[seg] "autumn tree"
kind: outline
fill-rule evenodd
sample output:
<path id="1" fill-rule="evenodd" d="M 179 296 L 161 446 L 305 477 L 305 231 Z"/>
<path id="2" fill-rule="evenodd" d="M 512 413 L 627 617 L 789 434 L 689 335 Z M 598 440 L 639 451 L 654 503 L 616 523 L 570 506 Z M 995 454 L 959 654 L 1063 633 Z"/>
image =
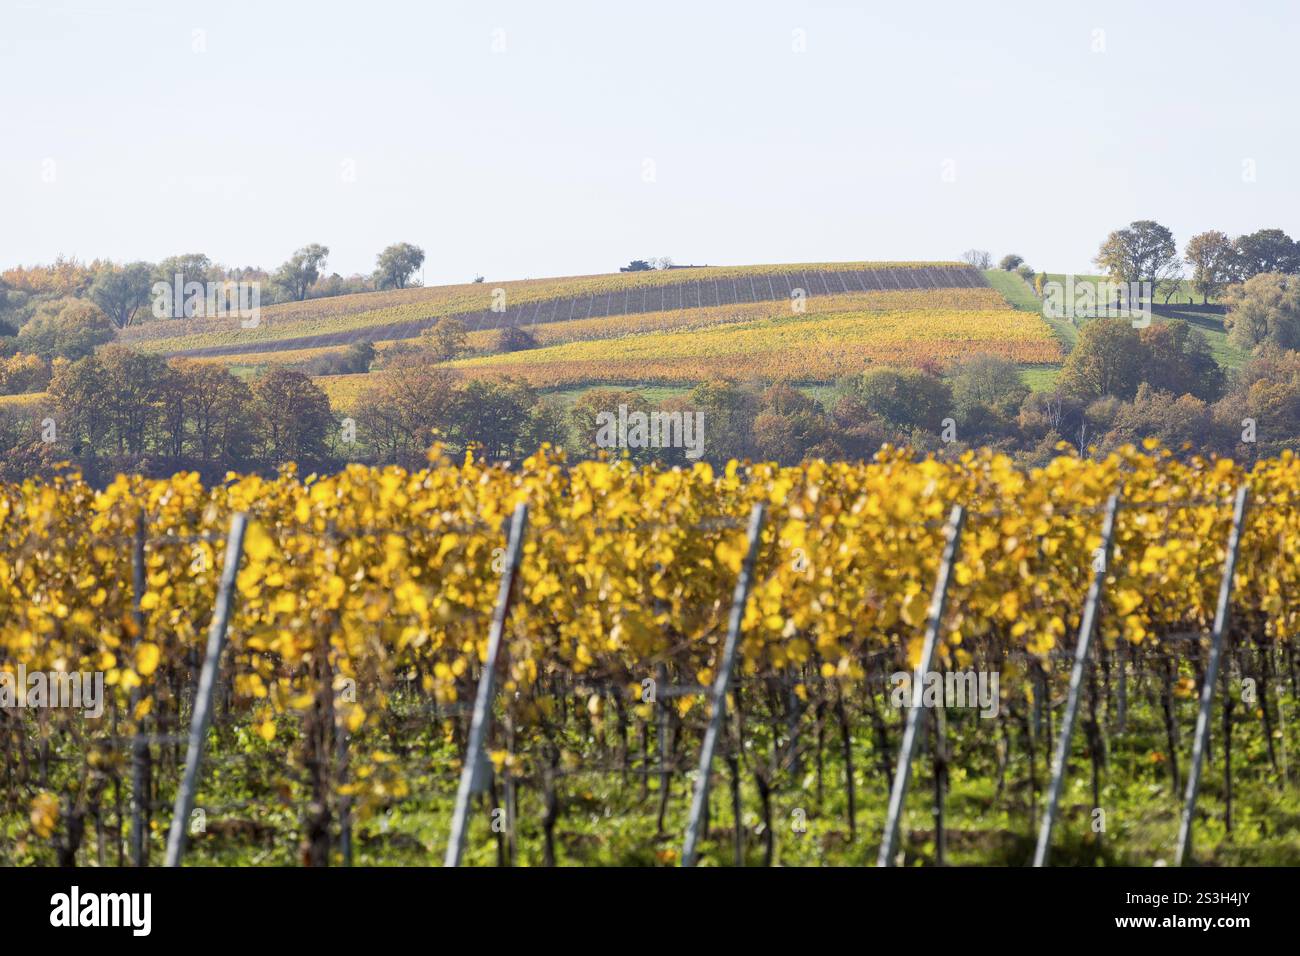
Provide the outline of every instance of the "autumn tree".
<path id="1" fill-rule="evenodd" d="M 99 263 L 85 264 L 76 259 L 58 256 L 52 265 L 25 268 L 21 266 L 6 270 L 1 276 L 7 289 L 26 294 L 54 298 L 79 298 L 84 296 L 94 279 Z"/>
<path id="2" fill-rule="evenodd" d="M 569 410 L 568 420 L 576 450 L 587 457 L 596 457 L 601 450 L 596 441 L 599 428 L 598 416 L 603 414 L 618 415 L 619 405 L 626 405 L 629 412 L 638 412 L 650 413 L 654 406 L 645 397 L 643 393 L 635 389 L 593 388 L 583 393 L 573 404 Z M 647 449 L 630 449 L 633 457 L 647 460 L 651 457 Z M 616 448 L 605 448 L 612 457 L 620 457 L 624 450 Z"/>
<path id="3" fill-rule="evenodd" d="M 402 289 L 407 287 L 416 271 L 423 265 L 425 255 L 423 249 L 408 243 L 397 243 L 384 249 L 377 258 L 377 266 L 374 277 L 377 287 L 381 289 Z"/>
<path id="4" fill-rule="evenodd" d="M 92 355 L 73 362 L 56 362 L 47 394 L 53 406 L 56 444 L 65 457 L 77 459 L 83 466 L 88 479 L 94 481 L 98 476 L 98 460 L 108 431 L 109 419 L 103 404 L 104 372 L 96 357 Z"/>
<path id="5" fill-rule="evenodd" d="M 890 425 L 907 430 L 918 429 L 937 432 L 942 428 L 942 419 L 948 416 L 952 409 L 952 392 L 949 384 L 939 379 L 915 370 L 878 369 L 865 372 L 855 384 L 855 390 L 870 411 Z"/>
<path id="6" fill-rule="evenodd" d="M 1004 414 L 1013 414 L 1029 391 L 1021 378 L 1019 366 L 1014 362 L 994 355 L 978 354 L 961 361 L 953 371 L 951 378 L 953 404 L 958 411 L 966 411 L 978 404 L 995 408 Z"/>
<path id="7" fill-rule="evenodd" d="M 136 262 L 123 265 L 105 264 L 97 271 L 86 295 L 111 319 L 119 330 L 131 325 L 141 307 L 151 300 L 154 267 L 147 262 Z"/>
<path id="8" fill-rule="evenodd" d="M 24 410 L 0 407 L 0 449 L 4 450 L 0 457 L 0 481 L 19 482 L 28 478 L 51 474 L 59 460 L 68 456 L 56 445 L 42 440 L 40 423 Z"/>
<path id="9" fill-rule="evenodd" d="M 811 450 L 826 442 L 831 436 L 832 429 L 820 403 L 788 383 L 778 382 L 767 389 L 762 395 L 762 408 L 754 419 L 753 437 L 756 457 L 790 465 L 797 464 L 805 458 Z"/>
<path id="10" fill-rule="evenodd" d="M 734 382 L 723 380 L 710 380 L 696 385 L 687 396 L 683 406 L 685 412 L 703 412 L 703 453 L 712 462 L 724 462 L 732 458 L 743 459 L 753 454 L 753 424 L 761 405 L 760 397 L 752 390 Z"/>
<path id="11" fill-rule="evenodd" d="M 325 266 L 330 250 L 325 246 L 318 244 L 311 244 L 297 250 L 274 274 L 273 281 L 282 288 L 294 299 L 300 301 L 305 300 L 310 289 L 320 277 L 320 270 Z"/>
<path id="12" fill-rule="evenodd" d="M 376 373 L 376 384 L 360 397 L 356 415 L 359 435 L 377 462 L 416 467 L 423 462 L 425 454 L 435 440 L 444 435 L 450 423 L 455 403 L 455 376 L 448 371 L 424 365 L 396 372 Z"/>
<path id="13" fill-rule="evenodd" d="M 537 340 L 529 331 L 514 325 L 509 325 L 500 329 L 496 338 L 496 351 L 504 353 L 526 350 L 536 348 L 538 344 Z"/>
<path id="14" fill-rule="evenodd" d="M 1181 275 L 1181 264 L 1172 232 L 1167 227 L 1150 220 L 1140 220 L 1123 229 L 1113 231 L 1101 245 L 1094 261 L 1112 280 L 1125 283 L 1149 283 L 1153 294 L 1163 286 L 1176 283 Z"/>
<path id="15" fill-rule="evenodd" d="M 1128 319 L 1106 318 L 1091 321 L 1083 325 L 1074 348 L 1065 362 L 1060 379 L 1061 386 L 1066 392 L 1087 399 L 1111 396 L 1127 399 L 1134 395 L 1141 381 L 1143 354 L 1140 335 Z"/>
<path id="16" fill-rule="evenodd" d="M 1141 358 L 1141 381 L 1157 389 L 1177 395 L 1188 394 L 1211 403 L 1220 396 L 1225 382 L 1224 372 L 1215 360 L 1205 335 L 1184 321 L 1176 319 L 1156 322 L 1140 330 Z"/>
<path id="17" fill-rule="evenodd" d="M 1191 237 L 1186 244 L 1184 259 L 1192 269 L 1191 283 L 1195 291 L 1202 295 L 1205 304 L 1210 296 L 1218 296 L 1235 275 L 1239 261 L 1235 245 L 1225 233 L 1217 230 L 1210 230 Z"/>
<path id="18" fill-rule="evenodd" d="M 462 449 L 474 444 L 480 445 L 488 458 L 494 460 L 510 458 L 524 451 L 523 442 L 532 407 L 538 402 L 536 392 L 524 382 L 508 379 L 497 380 L 472 380 L 457 392 L 450 418 L 449 435 Z"/>
<path id="19" fill-rule="evenodd" d="M 1060 383 L 1061 389 L 1087 403 L 1100 399 L 1131 400 L 1143 384 L 1174 395 L 1190 394 L 1204 401 L 1213 401 L 1220 395 L 1225 377 L 1214 359 L 1204 335 L 1181 320 L 1157 322 L 1139 331 L 1125 319 L 1099 319 L 1085 324 L 1074 349 L 1063 367 Z"/>
<path id="20" fill-rule="evenodd" d="M 835 438 L 847 457 L 862 460 L 869 459 L 885 442 L 890 441 L 890 427 L 870 409 L 860 395 L 850 390 L 840 395 L 831 406 L 829 414 Z"/>
<path id="21" fill-rule="evenodd" d="M 6 358 L 0 358 L 0 395 L 9 395 L 44 391 L 47 388 L 52 374 L 51 362 L 33 354 L 18 352 Z"/>
<path id="22" fill-rule="evenodd" d="M 434 326 L 421 332 L 421 342 L 434 360 L 439 362 L 453 360 L 468 348 L 468 331 L 463 321 L 450 317 L 443 317 Z"/>
<path id="23" fill-rule="evenodd" d="M 171 454 L 193 461 L 202 473 L 211 474 L 244 465 L 253 457 L 257 429 L 252 408 L 252 391 L 247 383 L 218 364 L 177 359 L 171 362 L 173 377 L 168 402 L 171 407 L 169 418 L 174 429 L 178 423 L 180 431 L 172 433 Z"/>
<path id="24" fill-rule="evenodd" d="M 527 419 L 522 427 L 520 440 L 523 453 L 529 453 L 538 449 L 544 444 L 548 444 L 555 449 L 566 449 L 572 443 L 569 432 L 568 409 L 562 401 L 553 397 L 545 397 L 538 400 L 529 411 Z"/>
<path id="25" fill-rule="evenodd" d="M 280 367 L 273 367 L 252 383 L 254 405 L 259 419 L 262 459 L 272 464 L 295 462 L 311 467 L 323 463 L 328 457 L 328 441 L 335 424 L 328 398 L 306 375 Z"/>
<path id="26" fill-rule="evenodd" d="M 102 391 L 98 400 L 107 419 L 107 440 L 109 452 L 120 458 L 124 456 L 145 456 L 159 418 L 166 376 L 170 373 L 164 358 L 132 350 L 119 344 L 111 344 L 98 351 L 96 357 L 102 376 Z"/>
<path id="27" fill-rule="evenodd" d="M 15 341 L 15 347 L 19 351 L 35 354 L 47 359 L 59 357 L 75 360 L 91 354 L 97 346 L 113 340 L 114 326 L 111 319 L 92 301 L 80 299 L 62 299 L 40 304 L 33 318 L 22 327 Z"/>
<path id="28" fill-rule="evenodd" d="M 219 277 L 219 273 L 210 257 L 202 253 L 188 253 L 168 257 L 159 262 L 154 271 L 155 280 L 173 284 L 179 276 L 183 291 L 184 285 L 193 282 L 205 284 Z"/>
<path id="29" fill-rule="evenodd" d="M 1232 388 L 1215 406 L 1215 416 L 1220 425 L 1229 432 L 1239 436 L 1245 419 L 1252 420 L 1257 440 L 1254 450 L 1261 456 L 1274 456 L 1294 447 L 1295 438 L 1300 437 L 1300 352 L 1283 349 L 1271 343 L 1263 343 L 1235 375 Z"/>
<path id="30" fill-rule="evenodd" d="M 1172 449 L 1193 448 L 1220 451 L 1228 448 L 1224 430 L 1217 425 L 1210 405 L 1191 394 L 1179 394 L 1159 390 L 1144 382 L 1139 388 L 1132 402 L 1119 405 L 1107 431 L 1100 441 L 1102 448 L 1114 448 L 1127 444 L 1136 445 L 1149 438 L 1157 440 L 1165 447 Z"/>
<path id="31" fill-rule="evenodd" d="M 1242 349 L 1251 350 L 1266 342 L 1271 342 L 1283 348 L 1291 349 L 1300 348 L 1300 278 L 1274 273 L 1262 273 L 1249 278 L 1243 285 L 1230 287 L 1227 297 L 1228 311 L 1224 321 L 1230 342 Z"/>
<path id="32" fill-rule="evenodd" d="M 1017 417 L 1017 425 L 1023 440 L 1050 450 L 1055 442 L 1065 440 L 1074 441 L 1078 447 L 1077 437 L 1083 422 L 1084 404 L 1079 397 L 1068 392 L 1058 384 L 1058 388 L 1048 391 L 1030 392 L 1022 402 Z"/>
<path id="33" fill-rule="evenodd" d="M 1271 273 L 1293 274 L 1300 271 L 1300 247 L 1281 229 L 1269 228 L 1238 237 L 1234 244 L 1243 280 L 1260 274 Z"/>

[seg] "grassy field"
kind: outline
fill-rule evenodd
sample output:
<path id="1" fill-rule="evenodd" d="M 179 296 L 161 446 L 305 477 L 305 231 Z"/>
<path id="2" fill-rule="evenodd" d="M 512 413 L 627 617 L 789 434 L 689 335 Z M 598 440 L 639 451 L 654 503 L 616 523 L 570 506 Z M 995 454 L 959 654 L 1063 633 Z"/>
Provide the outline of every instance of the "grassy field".
<path id="1" fill-rule="evenodd" d="M 1026 367 L 1021 369 L 1021 379 L 1032 391 L 1048 391 L 1052 390 L 1060 376 L 1060 367 Z"/>
<path id="2" fill-rule="evenodd" d="M 1226 369 L 1236 369 L 1249 358 L 1249 354 L 1231 343 L 1224 327 L 1223 316 L 1216 311 L 1208 311 L 1199 306 L 1186 306 L 1174 309 L 1167 309 L 1157 304 L 1155 311 L 1156 320 L 1163 318 L 1175 318 L 1184 320 L 1204 334 L 1216 361 Z"/>
<path id="3" fill-rule="evenodd" d="M 1223 322 L 1222 307 L 1213 299 L 1207 307 L 1195 293 L 1185 279 L 1167 301 L 1163 293 L 1156 295 L 1153 309 L 1155 321 L 1165 318 L 1174 318 L 1186 321 L 1205 335 L 1215 359 L 1223 368 L 1232 369 L 1239 367 L 1248 358 L 1247 354 L 1229 342 Z M 1015 308 L 1042 312 L 1042 304 L 1034 292 L 1018 275 L 1000 270 L 988 270 L 985 274 L 993 288 L 1000 292 Z M 1045 320 L 1061 338 L 1068 352 L 1077 340 L 1078 326 L 1069 319 L 1044 315 Z M 1100 276 L 1073 276 L 1075 286 L 1091 285 L 1095 293 L 1097 284 L 1108 280 Z M 1047 280 L 1064 284 L 1069 276 L 1065 274 L 1047 274 Z"/>
<path id="4" fill-rule="evenodd" d="M 984 270 L 985 276 L 992 288 L 1002 295 L 1010 306 L 1020 310 L 1032 312 L 1041 312 L 1042 308 L 1040 300 L 1023 278 L 1016 273 L 998 269 Z"/>
<path id="5" fill-rule="evenodd" d="M 700 851 L 702 866 L 735 866 L 737 830 L 745 866 L 768 863 L 780 866 L 872 866 L 882 835 L 902 711 L 886 709 L 879 725 L 856 702 L 850 712 L 850 767 L 846 765 L 837 729 L 816 733 L 809 719 L 801 759 L 769 777 L 769 798 L 763 799 L 753 773 L 767 764 L 773 743 L 760 710 L 750 715 L 751 739 L 737 779 L 740 814 L 735 815 L 726 741 L 715 765 L 708 829 Z M 928 748 L 916 760 L 901 831 L 906 866 L 934 866 L 940 861 L 933 795 L 943 792 L 944 864 L 1025 866 L 1029 863 L 1043 806 L 1055 721 L 1038 725 L 1022 713 L 982 721 L 974 711 L 948 710 L 947 771 L 938 782 Z M 557 865 L 675 866 L 679 861 L 694 774 L 672 773 L 663 792 L 653 742 L 643 757 L 635 726 L 622 750 L 613 727 L 598 719 L 585 737 L 563 736 L 554 833 Z M 1136 693 L 1123 732 L 1105 710 L 1108 744 L 1094 795 L 1085 732 L 1077 730 L 1050 861 L 1057 866 L 1148 866 L 1172 863 L 1183 791 L 1172 786 L 1167 740 L 1158 702 Z M 212 731 L 199 806 L 206 808 L 205 831 L 192 835 L 186 865 L 294 865 L 300 862 L 301 786 L 283 760 L 284 749 L 298 734 L 295 720 L 282 719 L 273 744 L 221 722 Z M 1232 827 L 1227 824 L 1220 746 L 1210 748 L 1199 804 L 1193 861 L 1206 866 L 1300 865 L 1300 790 L 1271 764 L 1262 720 L 1239 708 L 1234 719 Z M 459 756 L 439 722 L 413 720 L 396 701 L 392 724 L 402 728 L 400 749 L 384 744 L 410 786 L 401 796 L 353 821 L 353 864 L 364 866 L 427 865 L 439 863 L 448 839 Z M 532 781 L 516 781 L 515 864 L 536 867 L 544 862 L 544 798 Z M 0 814 L 0 861 L 9 864 L 49 863 L 49 848 L 31 838 L 26 808 Z M 464 863 L 471 866 L 497 866 L 508 851 L 491 828 L 488 802 L 473 813 Z M 90 866 L 116 863 L 118 822 L 109 808 L 103 829 L 89 826 L 78 863 Z M 1183 732 L 1177 761 L 1185 768 L 1196 707 L 1194 695 L 1175 696 L 1172 717 Z M 1273 732 L 1277 752 L 1294 755 L 1300 742 L 1294 715 Z M 590 748 L 629 767 L 629 773 L 589 770 L 580 755 Z M 177 772 L 161 751 L 158 799 L 169 808 Z M 152 860 L 162 858 L 166 813 L 148 834 Z M 690 766 L 699 745 L 694 738 L 678 743 L 680 766 Z M 52 754 L 57 769 L 68 744 L 59 737 Z M 1287 694 L 1275 706 L 1294 710 L 1294 698 Z M 845 782 L 853 779 L 853 810 Z"/>
<path id="6" fill-rule="evenodd" d="M 1196 295 L 1189 280 L 1181 280 L 1174 291 L 1169 295 L 1166 304 L 1166 291 L 1162 288 L 1155 296 L 1156 305 L 1176 305 L 1201 304 L 1201 297 Z M 1098 283 L 1110 281 L 1105 277 L 1093 275 L 1073 275 L 1076 288 L 1083 284 L 1092 285 L 1095 289 Z M 1063 285 L 1067 282 L 1068 274 L 1047 273 L 1047 281 L 1057 282 Z M 1210 304 L 1216 304 L 1218 300 L 1211 297 Z"/>
<path id="7" fill-rule="evenodd" d="M 1042 301 L 1024 279 L 1017 273 L 994 269 L 984 273 L 990 284 L 1012 307 L 1018 310 L 1037 313 L 1043 316 L 1044 320 L 1057 336 L 1065 354 L 1072 350 L 1077 340 L 1077 329 L 1071 322 L 1045 314 Z"/>

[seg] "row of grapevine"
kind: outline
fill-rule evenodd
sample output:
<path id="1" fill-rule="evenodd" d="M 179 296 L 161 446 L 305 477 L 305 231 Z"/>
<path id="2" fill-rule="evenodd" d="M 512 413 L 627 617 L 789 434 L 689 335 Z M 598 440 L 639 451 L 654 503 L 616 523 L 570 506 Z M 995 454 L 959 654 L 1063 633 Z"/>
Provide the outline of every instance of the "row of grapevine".
<path id="1" fill-rule="evenodd" d="M 244 745 L 298 769 L 307 813 L 302 827 L 318 841 L 324 806 L 341 794 L 360 817 L 412 793 L 412 782 L 386 746 L 401 738 L 395 715 L 416 715 L 462 755 L 499 583 L 507 519 L 520 502 L 530 506 L 515 602 L 504 633 L 493 764 L 507 778 L 548 781 L 576 720 L 608 703 L 625 729 L 671 719 L 677 747 L 702 730 L 705 696 L 686 692 L 646 702 L 646 680 L 668 687 L 707 687 L 716 675 L 731 593 L 746 547 L 744 520 L 757 502 L 768 509 L 740 633 L 735 686 L 781 689 L 769 711 L 789 717 L 784 701 L 803 701 L 823 719 L 852 702 L 862 683 L 917 663 L 948 510 L 961 502 L 968 517 L 935 659 L 937 668 L 997 670 L 1007 702 L 1033 703 L 1035 679 L 1060 682 L 1100 543 L 1101 511 L 1112 492 L 1123 493 L 1097 641 L 1102 654 L 1165 660 L 1179 636 L 1206 634 L 1213 618 L 1234 492 L 1246 484 L 1252 496 L 1232 598 L 1239 641 L 1290 655 L 1300 612 L 1294 554 L 1300 535 L 1300 460 L 1290 455 L 1245 469 L 1223 460 L 1181 462 L 1154 448 L 1128 449 L 1097 462 L 1064 456 L 1030 473 L 991 453 L 971 453 L 958 462 L 918 461 L 888 449 L 868 464 L 814 462 L 790 469 L 765 464 L 668 470 L 616 462 L 564 463 L 542 451 L 516 468 L 439 460 L 418 472 L 353 466 L 334 476 L 236 477 L 207 489 L 191 474 L 160 481 L 125 477 L 98 491 L 73 476 L 0 488 L 0 670 L 103 672 L 111 695 L 104 718 L 57 710 L 3 713 L 5 807 L 30 809 L 36 833 L 49 836 L 74 819 L 88 779 L 125 783 L 121 741 L 183 737 L 232 513 L 250 518 L 220 682 L 222 713 Z M 358 741 L 346 761 L 348 783 L 337 791 L 341 740 Z M 456 757 L 435 767 L 437 777 L 452 782 L 460 768 Z M 53 745 L 64 775 L 42 765 Z"/>
<path id="2" fill-rule="evenodd" d="M 806 297 L 862 292 L 975 288 L 988 285 L 981 272 L 965 266 L 931 266 L 923 267 L 881 267 L 806 271 L 784 268 L 690 281 L 665 282 L 652 284 L 625 280 L 584 294 L 543 296 L 536 294 L 513 296 L 507 285 L 499 302 L 493 302 L 493 287 L 479 286 L 473 299 L 480 307 L 436 312 L 414 307 L 417 317 L 385 322 L 367 322 L 364 327 L 287 337 L 277 328 L 219 345 L 189 346 L 181 342 L 170 354 L 191 357 L 249 354 L 276 349 L 300 349 L 343 345 L 358 341 L 382 341 L 413 338 L 443 315 L 453 315 L 471 329 L 493 329 L 511 325 L 527 326 L 584 319 L 791 299 L 796 293 Z"/>

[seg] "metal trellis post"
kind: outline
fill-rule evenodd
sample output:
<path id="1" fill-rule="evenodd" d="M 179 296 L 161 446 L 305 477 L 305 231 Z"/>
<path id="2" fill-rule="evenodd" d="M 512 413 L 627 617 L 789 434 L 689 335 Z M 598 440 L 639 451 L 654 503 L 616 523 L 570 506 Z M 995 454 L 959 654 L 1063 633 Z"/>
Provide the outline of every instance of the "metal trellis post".
<path id="1" fill-rule="evenodd" d="M 712 763 L 726 707 L 726 698 L 746 605 L 751 587 L 765 513 L 765 505 L 761 503 L 754 506 L 748 526 L 748 547 L 733 594 L 728 631 L 711 695 L 711 712 L 701 751 L 698 774 L 692 801 L 681 861 L 683 866 L 693 866 L 697 857 L 701 828 L 707 804 Z"/>
<path id="2" fill-rule="evenodd" d="M 1185 794 L 1185 802 L 1179 832 L 1176 865 L 1181 866 L 1188 860 L 1190 854 L 1192 825 L 1199 788 L 1201 770 L 1208 739 L 1214 690 L 1230 613 L 1231 597 L 1248 499 L 1248 487 L 1244 484 L 1237 492 L 1231 529 L 1214 622 L 1209 659 L 1203 679 L 1194 741 Z"/>
<path id="3" fill-rule="evenodd" d="M 235 586 L 248 519 L 245 513 L 240 512 L 233 515 L 228 535 L 222 570 L 204 658 L 195 699 L 188 742 L 184 775 L 176 796 L 166 850 L 165 866 L 178 868 L 186 846 L 189 818 L 193 810 L 207 731 L 211 722 L 214 698 L 221 658 L 234 601 Z"/>
<path id="4" fill-rule="evenodd" d="M 484 749 L 491 718 L 491 710 L 495 689 L 495 673 L 504 631 L 510 610 L 515 582 L 518 572 L 527 522 L 528 509 L 526 504 L 520 503 L 512 516 L 504 568 L 489 634 L 486 656 L 477 690 L 464 763 L 461 772 L 452 824 L 444 861 L 444 866 L 459 866 L 467 835 L 469 810 L 472 795 L 482 789 L 486 782 Z"/>
<path id="5" fill-rule="evenodd" d="M 1050 850 L 1050 843 L 1067 766 L 1071 740 L 1077 717 L 1085 668 L 1096 626 L 1096 621 L 1115 534 L 1120 497 L 1117 492 L 1108 500 L 1102 530 L 1101 561 L 1094 568 L 1077 637 L 1065 711 L 1062 720 L 1048 796 L 1039 832 L 1033 863 L 1035 867 L 1046 866 Z"/>
<path id="6" fill-rule="evenodd" d="M 931 668 L 947 603 L 947 594 L 957 560 L 966 514 L 964 506 L 958 505 L 953 508 L 945 529 L 946 543 L 941 559 L 935 591 L 932 598 L 921 655 L 912 679 L 912 700 L 909 708 L 892 786 L 884 834 L 877 861 L 879 866 L 892 866 L 898 845 L 900 824 L 911 774 L 911 764 L 917 744 L 922 713 L 924 682 Z"/>
<path id="7" fill-rule="evenodd" d="M 137 684 L 130 692 L 131 718 L 135 725 L 132 743 L 132 816 L 131 847 L 132 865 L 138 867 L 147 865 L 148 858 L 147 818 L 149 814 L 149 752 L 147 739 L 144 732 L 144 719 L 136 714 L 142 698 L 141 687 Z M 137 516 L 132 555 L 133 617 L 136 631 L 135 642 L 137 648 L 146 638 L 145 629 L 146 617 L 142 605 L 146 587 L 145 545 L 146 541 L 146 520 L 143 508 Z"/>

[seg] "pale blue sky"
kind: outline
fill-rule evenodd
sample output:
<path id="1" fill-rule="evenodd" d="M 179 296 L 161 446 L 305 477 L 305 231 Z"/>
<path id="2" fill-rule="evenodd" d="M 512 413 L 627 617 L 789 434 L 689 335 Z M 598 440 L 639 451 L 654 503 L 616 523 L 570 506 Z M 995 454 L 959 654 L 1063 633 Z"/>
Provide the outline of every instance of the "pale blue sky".
<path id="1" fill-rule="evenodd" d="M 731 2 L 238 2 L 0 0 L 0 268 L 68 255 L 126 260 L 202 250 L 225 264 L 274 266 L 308 241 L 329 245 L 331 271 L 369 271 L 384 244 L 408 240 L 425 248 L 427 284 L 613 271 L 632 257 L 667 255 L 682 263 L 727 264 L 826 260 L 955 258 L 969 246 L 1019 253 L 1040 270 L 1084 271 L 1105 233 L 1138 217 L 1164 221 L 1180 240 L 1209 227 L 1237 233 L 1274 225 L 1300 234 L 1295 93 L 1300 7 L 1286 2 Z M 1245 160 L 1255 162 L 1256 181 L 1242 181 Z M 794 52 L 796 30 L 804 31 L 807 52 Z"/>

